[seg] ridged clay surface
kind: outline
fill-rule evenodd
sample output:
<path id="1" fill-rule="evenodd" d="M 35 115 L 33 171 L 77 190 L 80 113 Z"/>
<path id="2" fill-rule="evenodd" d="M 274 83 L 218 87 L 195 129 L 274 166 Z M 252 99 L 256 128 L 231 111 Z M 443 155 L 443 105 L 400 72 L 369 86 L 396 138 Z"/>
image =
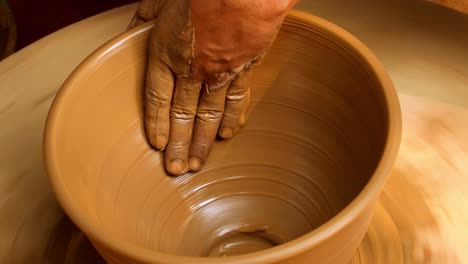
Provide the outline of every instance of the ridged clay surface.
<path id="1" fill-rule="evenodd" d="M 312 258 L 322 262 L 345 263 L 351 258 L 365 233 L 381 190 L 395 158 L 400 142 L 400 109 L 392 83 L 375 57 L 355 38 L 328 22 L 295 10 L 286 20 L 272 48 L 262 65 L 251 73 L 248 83 L 252 91 L 246 125 L 235 138 L 216 143 L 202 171 L 173 178 L 166 175 L 161 160 L 162 154 L 150 148 L 144 133 L 142 97 L 150 25 L 141 26 L 116 38 L 91 55 L 67 80 L 51 111 L 45 134 L 45 159 L 51 179 L 59 200 L 74 221 L 88 234 L 103 257 L 111 263 L 129 263 L 150 261 L 156 263 L 200 263 L 204 261 L 223 263 L 306 263 Z"/>

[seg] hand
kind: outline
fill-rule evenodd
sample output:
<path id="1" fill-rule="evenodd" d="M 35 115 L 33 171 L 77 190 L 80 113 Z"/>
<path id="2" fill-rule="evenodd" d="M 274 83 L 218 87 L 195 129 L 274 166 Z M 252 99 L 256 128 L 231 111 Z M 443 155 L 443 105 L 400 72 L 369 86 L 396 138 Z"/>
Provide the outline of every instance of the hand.
<path id="1" fill-rule="evenodd" d="M 231 138 L 245 122 L 245 114 L 249 101 L 250 92 L 245 82 L 246 73 L 255 65 L 259 63 L 272 44 L 288 11 L 299 0 L 212 0 L 208 1 L 194 0 L 142 0 L 130 27 L 155 19 L 156 25 L 150 37 L 145 94 L 145 128 L 150 144 L 158 150 L 165 150 L 165 167 L 169 174 L 176 175 L 199 170 L 204 163 L 218 133 L 221 138 Z"/>

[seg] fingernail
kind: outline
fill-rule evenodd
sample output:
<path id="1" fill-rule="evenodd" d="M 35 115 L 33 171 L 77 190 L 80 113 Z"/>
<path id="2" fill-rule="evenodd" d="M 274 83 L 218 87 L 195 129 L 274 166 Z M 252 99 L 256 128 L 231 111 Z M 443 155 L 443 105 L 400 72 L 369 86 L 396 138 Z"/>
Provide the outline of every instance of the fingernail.
<path id="1" fill-rule="evenodd" d="M 196 157 L 191 157 L 189 161 L 189 167 L 191 171 L 197 171 L 201 169 L 202 163 L 201 159 L 200 159 Z"/>
<path id="2" fill-rule="evenodd" d="M 171 161 L 169 165 L 169 173 L 173 175 L 179 175 L 183 173 L 184 173 L 185 167 L 185 165 L 183 161 L 179 159 L 178 159 Z"/>
<path id="3" fill-rule="evenodd" d="M 159 150 L 163 150 L 165 147 L 167 143 L 167 137 L 164 135 L 157 135 L 156 140 L 156 148 Z"/>
<path id="4" fill-rule="evenodd" d="M 223 127 L 220 132 L 220 136 L 223 138 L 231 138 L 233 135 L 233 130 L 231 128 L 227 127 Z"/>

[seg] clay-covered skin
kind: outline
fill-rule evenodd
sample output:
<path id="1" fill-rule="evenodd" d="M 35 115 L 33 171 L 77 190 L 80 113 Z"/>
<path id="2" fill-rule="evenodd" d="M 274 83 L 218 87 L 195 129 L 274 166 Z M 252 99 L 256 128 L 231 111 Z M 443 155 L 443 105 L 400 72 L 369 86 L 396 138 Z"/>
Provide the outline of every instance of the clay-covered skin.
<path id="1" fill-rule="evenodd" d="M 245 77 L 252 91 L 252 102 L 247 110 L 248 123 L 232 140 L 216 142 L 202 171 L 174 178 L 166 176 L 161 153 L 155 152 L 147 142 L 144 127 L 143 87 L 147 57 L 146 45 L 151 33 L 151 26 L 140 27 L 103 47 L 84 63 L 69 80 L 54 104 L 46 133 L 46 157 L 49 173 L 60 200 L 71 217 L 88 235 L 102 256 L 110 263 L 309 263 L 312 258 L 316 263 L 348 263 L 366 232 L 380 193 L 397 153 L 400 133 L 399 107 L 393 86 L 377 60 L 356 40 L 337 28 L 321 20 L 295 11 L 285 22 L 264 62 Z"/>
<path id="2" fill-rule="evenodd" d="M 258 64 L 271 45 L 289 9 L 295 4 L 298 0 L 218 0 L 214 1 L 182 0 L 171 1 L 161 0 L 143 0 L 130 27 L 137 25 L 144 21 L 155 19 L 156 25 L 149 42 L 149 53 L 145 98 L 145 119 L 147 136 L 152 146 L 160 150 L 165 149 L 165 166 L 170 175 L 181 175 L 189 170 L 198 171 L 205 162 L 217 134 L 224 138 L 231 138 L 245 122 L 245 112 L 249 103 L 250 93 L 245 81 L 245 75 L 254 65 Z"/>

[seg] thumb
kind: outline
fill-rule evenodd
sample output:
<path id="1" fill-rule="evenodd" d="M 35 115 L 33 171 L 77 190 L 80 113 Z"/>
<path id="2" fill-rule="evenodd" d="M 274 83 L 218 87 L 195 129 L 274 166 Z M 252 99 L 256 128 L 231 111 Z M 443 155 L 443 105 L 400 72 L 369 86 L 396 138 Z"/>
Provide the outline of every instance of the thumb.
<path id="1" fill-rule="evenodd" d="M 166 5 L 169 1 L 167 0 L 141 0 L 135 13 L 133 17 L 128 26 L 128 29 L 135 27 L 146 22 L 157 18 L 160 12 Z"/>

